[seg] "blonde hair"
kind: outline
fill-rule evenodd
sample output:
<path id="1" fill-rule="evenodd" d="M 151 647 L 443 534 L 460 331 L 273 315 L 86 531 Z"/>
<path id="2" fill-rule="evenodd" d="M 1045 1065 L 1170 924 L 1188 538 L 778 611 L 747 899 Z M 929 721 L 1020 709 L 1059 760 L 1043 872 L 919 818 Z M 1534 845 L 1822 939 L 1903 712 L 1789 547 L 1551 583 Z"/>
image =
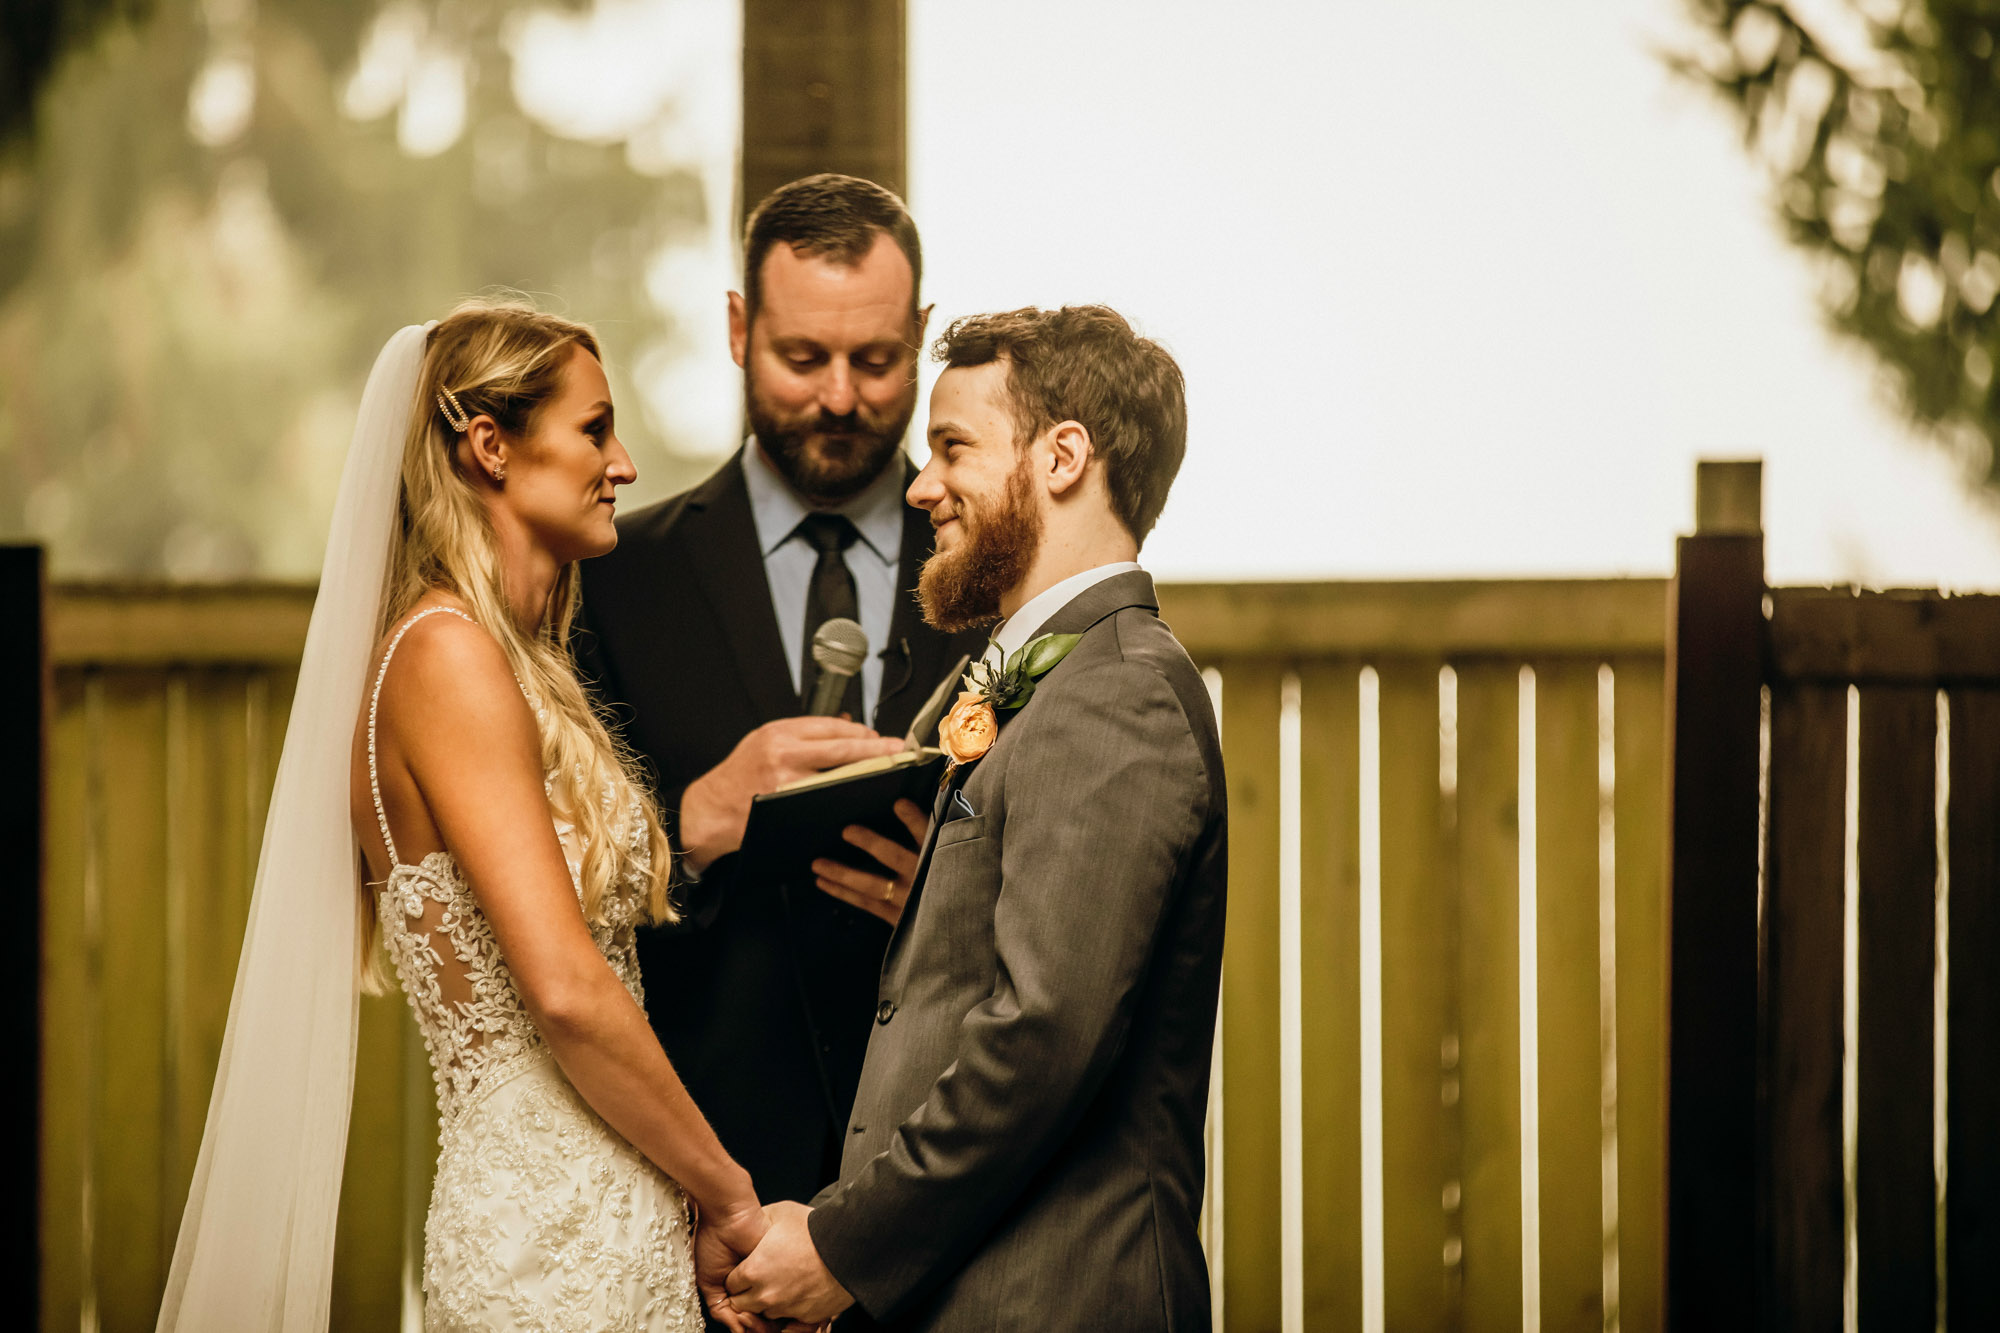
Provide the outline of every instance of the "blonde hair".
<path id="1" fill-rule="evenodd" d="M 448 393 L 467 418 L 487 413 L 514 442 L 527 441 L 538 409 L 560 390 L 572 346 L 602 358 L 592 330 L 517 301 L 476 300 L 460 304 L 429 333 L 402 461 L 398 524 L 393 534 L 379 629 L 385 636 L 426 594 L 439 589 L 455 594 L 498 643 L 535 708 L 552 812 L 575 827 L 581 854 L 581 900 L 585 917 L 596 922 L 608 887 L 643 863 L 649 876 L 647 910 L 655 923 L 678 919 L 667 893 L 671 857 L 656 806 L 637 774 L 633 757 L 606 726 L 579 681 L 567 641 L 579 597 L 579 570 L 573 562 L 558 573 L 545 616 L 532 633 L 518 626 L 506 597 L 499 549 L 484 502 L 457 463 L 458 434 L 440 410 L 439 397 Z M 635 797 L 643 813 L 643 837 L 619 840 L 614 833 Z M 372 895 L 364 890 L 368 958 L 376 958 L 379 929 Z"/>

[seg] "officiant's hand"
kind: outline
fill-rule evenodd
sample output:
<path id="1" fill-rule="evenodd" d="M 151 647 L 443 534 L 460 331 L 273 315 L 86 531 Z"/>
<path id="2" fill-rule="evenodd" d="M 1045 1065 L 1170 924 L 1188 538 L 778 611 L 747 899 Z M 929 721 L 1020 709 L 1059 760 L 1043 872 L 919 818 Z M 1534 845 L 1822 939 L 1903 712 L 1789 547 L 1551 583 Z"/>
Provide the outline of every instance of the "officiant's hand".
<path id="1" fill-rule="evenodd" d="M 755 1251 L 727 1277 L 727 1289 L 735 1308 L 802 1325 L 821 1325 L 848 1309 L 855 1301 L 825 1266 L 814 1245 L 806 1223 L 812 1208 L 799 1203 L 783 1201 L 764 1206 L 769 1228 Z"/>
<path id="2" fill-rule="evenodd" d="M 928 816 L 915 802 L 903 798 L 896 803 L 895 812 L 912 837 L 908 845 L 857 824 L 843 830 L 843 838 L 895 873 L 890 876 L 864 871 L 824 857 L 812 862 L 818 888 L 836 898 L 877 916 L 893 926 L 898 924 L 912 888 L 919 858 L 917 849 L 927 832 Z"/>
<path id="3" fill-rule="evenodd" d="M 722 763 L 687 786 L 681 801 L 679 831 L 687 869 L 699 875 L 716 859 L 740 848 L 753 797 L 824 770 L 858 760 L 896 753 L 904 748 L 901 740 L 884 738 L 872 729 L 842 718 L 809 716 L 772 720 L 747 734 Z"/>

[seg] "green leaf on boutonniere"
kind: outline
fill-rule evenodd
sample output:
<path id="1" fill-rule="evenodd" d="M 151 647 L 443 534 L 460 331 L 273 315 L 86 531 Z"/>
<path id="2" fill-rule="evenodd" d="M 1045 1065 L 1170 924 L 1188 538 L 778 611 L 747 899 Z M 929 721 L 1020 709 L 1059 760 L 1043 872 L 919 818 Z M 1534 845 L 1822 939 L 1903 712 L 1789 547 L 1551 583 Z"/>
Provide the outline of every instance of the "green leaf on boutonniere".
<path id="1" fill-rule="evenodd" d="M 1030 681 L 1037 679 L 1059 664 L 1081 638 L 1080 634 L 1050 634 L 1038 637 L 1027 644 L 1016 654 L 1022 674 Z"/>
<path id="2" fill-rule="evenodd" d="M 965 689 L 978 694 L 996 710 L 1017 710 L 1031 698 L 1038 680 L 1061 662 L 1081 638 L 1079 634 L 1052 634 L 1038 637 L 1025 645 L 998 667 L 984 660 L 972 665 L 964 678 Z"/>

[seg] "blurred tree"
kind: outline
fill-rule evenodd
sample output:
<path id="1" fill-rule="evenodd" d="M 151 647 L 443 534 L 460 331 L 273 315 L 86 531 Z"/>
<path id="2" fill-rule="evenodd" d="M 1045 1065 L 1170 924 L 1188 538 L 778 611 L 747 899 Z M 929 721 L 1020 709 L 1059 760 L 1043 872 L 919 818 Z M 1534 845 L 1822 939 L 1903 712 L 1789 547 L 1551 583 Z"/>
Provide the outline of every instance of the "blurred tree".
<path id="1" fill-rule="evenodd" d="M 1820 264 L 1824 305 L 1834 326 L 1869 347 L 1911 418 L 1935 431 L 1974 476 L 2000 488 L 2000 409 L 1994 374 L 2000 343 L 2000 62 L 1995 59 L 2000 3 L 1977 0 L 1689 0 L 1699 31 L 1694 49 L 1678 62 L 1689 74 L 1721 93 L 1740 118 L 1748 142 L 1778 182 L 1778 206 L 1789 235 Z"/>
<path id="2" fill-rule="evenodd" d="M 688 152 L 642 149 L 627 126 L 581 139 L 523 109 L 519 92 L 520 23 L 550 6 L 322 0 L 153 0 L 142 14 L 123 6 L 53 60 L 28 132 L 0 153 L 0 532 L 47 540 L 59 577 L 313 577 L 361 385 L 380 343 L 396 326 L 438 316 L 464 295 L 505 286 L 597 326 L 604 336 L 624 435 L 656 495 L 696 474 L 672 422 L 649 412 L 634 379 L 687 352 L 687 332 L 648 289 L 660 257 L 715 249 L 714 211 L 732 208 Z M 686 116 L 671 100 L 647 112 L 655 131 Z"/>
<path id="3" fill-rule="evenodd" d="M 88 39 L 104 21 L 117 14 L 140 17 L 150 8 L 149 0 L 11 0 L 0 8 L 0 146 L 32 128 L 35 99 L 67 47 Z"/>

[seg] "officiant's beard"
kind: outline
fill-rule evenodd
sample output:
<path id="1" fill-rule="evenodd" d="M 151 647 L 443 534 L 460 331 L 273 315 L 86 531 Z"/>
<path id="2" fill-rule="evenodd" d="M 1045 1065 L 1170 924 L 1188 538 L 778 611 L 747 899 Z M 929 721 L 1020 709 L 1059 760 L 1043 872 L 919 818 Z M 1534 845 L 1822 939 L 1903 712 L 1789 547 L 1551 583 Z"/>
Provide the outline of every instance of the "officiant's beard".
<path id="1" fill-rule="evenodd" d="M 893 463 L 914 409 L 914 395 L 891 415 L 879 416 L 858 407 L 846 414 L 833 414 L 822 409 L 790 418 L 782 417 L 760 398 L 754 379 L 746 382 L 746 409 L 753 435 L 774 467 L 797 494 L 819 505 L 839 504 L 866 489 Z"/>
<path id="2" fill-rule="evenodd" d="M 1024 455 L 992 507 L 969 507 L 960 501 L 955 514 L 962 524 L 963 535 L 949 552 L 937 551 L 921 567 L 917 591 L 925 622 L 946 634 L 991 624 L 1001 618 L 1001 598 L 1025 579 L 1037 554 L 1043 533 L 1043 515 L 1034 501 L 1032 459 Z"/>

